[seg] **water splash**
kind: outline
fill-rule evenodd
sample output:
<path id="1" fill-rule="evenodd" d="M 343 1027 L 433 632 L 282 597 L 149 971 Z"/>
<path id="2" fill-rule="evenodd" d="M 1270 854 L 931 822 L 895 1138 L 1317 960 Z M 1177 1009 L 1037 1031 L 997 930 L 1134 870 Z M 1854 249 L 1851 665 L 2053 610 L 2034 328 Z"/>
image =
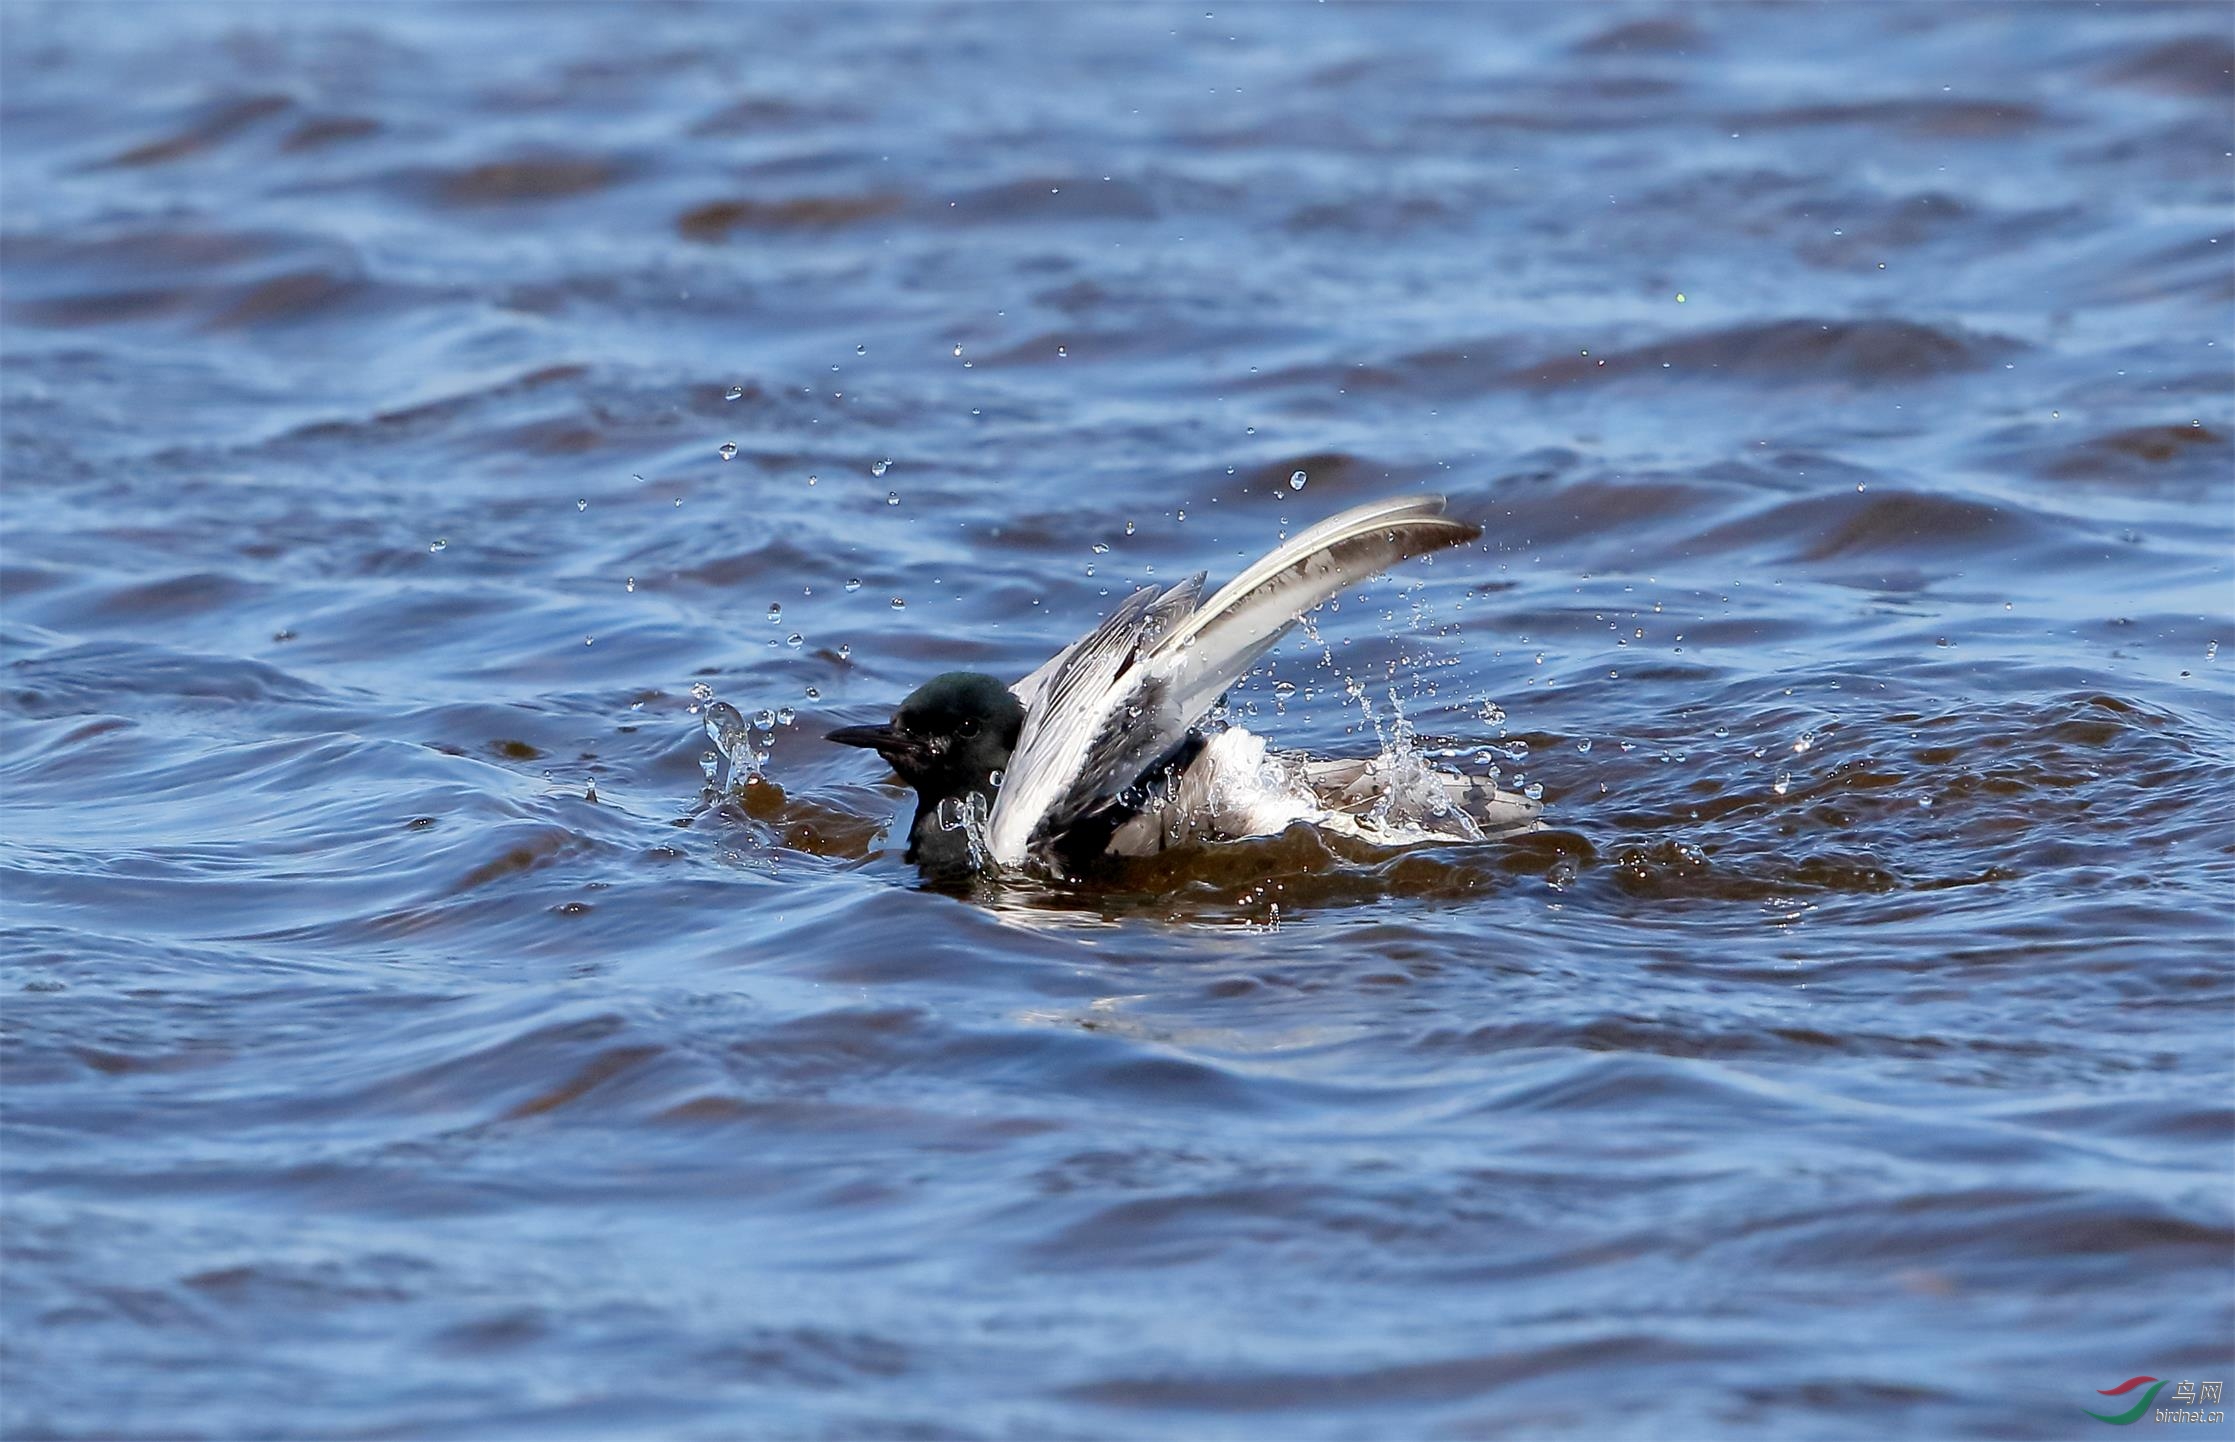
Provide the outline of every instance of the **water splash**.
<path id="1" fill-rule="evenodd" d="M 757 780 L 768 758 L 767 751 L 756 748 L 751 731 L 740 711 L 728 701 L 715 701 L 705 707 L 702 725 L 715 750 L 701 760 L 709 785 L 716 785 L 721 763 L 727 764 L 730 785 Z"/>
<path id="2" fill-rule="evenodd" d="M 1483 840 L 1483 831 L 1472 816 L 1454 803 L 1452 783 L 1461 778 L 1434 765 L 1419 744 L 1416 732 L 1394 690 L 1389 691 L 1391 719 L 1379 754 L 1368 763 L 1368 774 L 1381 794 L 1360 821 L 1364 830 L 1396 838 L 1427 834 L 1470 840 Z"/>
<path id="3" fill-rule="evenodd" d="M 966 843 L 970 868 L 974 870 L 985 870 L 991 867 L 991 854 L 988 847 L 987 834 L 989 807 L 985 797 L 979 792 L 970 792 L 961 797 L 945 797 L 934 811 L 934 822 L 942 831 L 962 833 Z"/>

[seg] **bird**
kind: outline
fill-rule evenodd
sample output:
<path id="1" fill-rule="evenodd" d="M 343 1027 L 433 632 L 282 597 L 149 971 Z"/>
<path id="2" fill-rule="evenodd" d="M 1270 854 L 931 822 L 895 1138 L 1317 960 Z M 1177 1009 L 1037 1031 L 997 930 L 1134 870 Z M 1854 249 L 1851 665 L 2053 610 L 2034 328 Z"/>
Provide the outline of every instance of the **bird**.
<path id="1" fill-rule="evenodd" d="M 1323 758 L 1276 752 L 1242 725 L 1205 726 L 1223 696 L 1299 620 L 1336 594 L 1401 562 L 1477 540 L 1482 528 L 1448 516 L 1443 495 L 1417 495 L 1368 502 L 1299 532 L 1205 599 L 1205 573 L 1132 591 L 1097 627 L 1016 683 L 968 670 L 935 675 L 907 696 L 884 724 L 838 727 L 826 740 L 877 752 L 918 795 L 905 858 L 933 881 L 954 882 L 1016 870 L 1077 877 L 1104 859 L 1150 855 L 1188 844 L 1274 834 L 1299 821 L 1383 844 L 1473 840 L 1537 825 L 1540 804 L 1481 778 L 1439 770 L 1403 744 L 1372 758 Z"/>

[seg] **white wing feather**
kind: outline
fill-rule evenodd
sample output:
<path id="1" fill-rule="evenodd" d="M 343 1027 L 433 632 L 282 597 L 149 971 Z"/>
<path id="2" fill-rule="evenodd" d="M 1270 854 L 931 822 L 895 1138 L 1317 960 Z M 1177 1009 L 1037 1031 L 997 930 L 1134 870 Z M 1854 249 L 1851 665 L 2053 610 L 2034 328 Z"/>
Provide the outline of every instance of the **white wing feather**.
<path id="1" fill-rule="evenodd" d="M 1201 577 L 1159 594 L 1153 586 L 1137 592 L 1091 635 L 1072 645 L 1013 687 L 1029 713 L 988 819 L 988 852 L 999 865 L 1020 864 L 1043 833 L 1054 833 L 1115 798 L 1184 735 L 1296 621 L 1337 593 L 1406 559 L 1474 539 L 1480 528 L 1444 517 L 1442 496 L 1422 496 L 1368 503 L 1313 526 L 1246 569 L 1207 602 L 1197 605 Z"/>
<path id="2" fill-rule="evenodd" d="M 1481 528 L 1445 517 L 1442 495 L 1397 498 L 1359 506 L 1312 527 L 1244 570 L 1161 642 L 1153 659 L 1170 667 L 1179 692 L 1178 704 L 1192 726 L 1296 621 L 1343 590 L 1408 559 L 1478 538 Z"/>

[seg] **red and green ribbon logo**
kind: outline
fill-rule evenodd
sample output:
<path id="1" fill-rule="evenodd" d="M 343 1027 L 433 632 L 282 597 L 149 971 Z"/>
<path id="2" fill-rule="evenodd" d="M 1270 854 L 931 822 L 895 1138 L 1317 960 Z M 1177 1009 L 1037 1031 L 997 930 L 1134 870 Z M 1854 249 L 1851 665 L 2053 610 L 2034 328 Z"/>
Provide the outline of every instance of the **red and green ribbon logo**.
<path id="1" fill-rule="evenodd" d="M 2086 1414 L 2097 1420 L 2114 1425 L 2129 1425 L 2139 1420 L 2148 1410 L 2158 1392 L 2166 1385 L 2164 1381 L 2146 1376 L 2136 1376 L 2111 1389 L 2100 1389 L 2099 1395 L 2120 1396 L 2148 1383 L 2147 1390 L 2129 1411 L 2115 1415 L 2098 1414 L 2091 1411 Z"/>

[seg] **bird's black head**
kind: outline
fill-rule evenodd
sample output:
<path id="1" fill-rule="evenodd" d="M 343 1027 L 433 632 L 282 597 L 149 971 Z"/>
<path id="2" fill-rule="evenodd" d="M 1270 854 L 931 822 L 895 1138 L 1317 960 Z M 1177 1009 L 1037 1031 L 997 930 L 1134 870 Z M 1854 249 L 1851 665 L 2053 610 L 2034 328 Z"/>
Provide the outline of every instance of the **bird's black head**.
<path id="1" fill-rule="evenodd" d="M 887 726 L 844 727 L 826 734 L 831 741 L 874 749 L 928 802 L 979 790 L 990 797 L 996 786 L 991 776 L 1007 765 L 1025 719 L 1025 709 L 1006 685 L 990 675 L 953 671 L 934 678 L 906 697 Z"/>

